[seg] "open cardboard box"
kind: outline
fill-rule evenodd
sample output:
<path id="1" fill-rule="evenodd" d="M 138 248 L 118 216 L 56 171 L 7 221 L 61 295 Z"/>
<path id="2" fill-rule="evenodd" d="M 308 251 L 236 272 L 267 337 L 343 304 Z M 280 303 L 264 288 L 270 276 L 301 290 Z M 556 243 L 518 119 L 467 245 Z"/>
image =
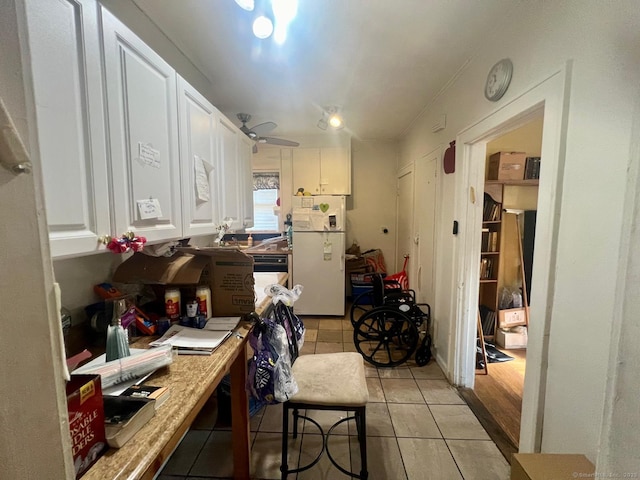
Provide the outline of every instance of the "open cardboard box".
<path id="1" fill-rule="evenodd" d="M 117 268 L 113 276 L 113 281 L 121 283 L 136 283 L 182 287 L 201 285 L 208 285 L 212 293 L 212 304 L 213 316 L 234 316 L 252 312 L 255 307 L 255 298 L 253 268 L 253 258 L 236 248 L 227 247 L 219 248 L 181 248 L 172 257 L 153 257 L 140 253 L 136 253 Z"/>
<path id="2" fill-rule="evenodd" d="M 517 453 L 512 455 L 511 470 L 511 480 L 572 480 L 578 478 L 594 478 L 594 466 L 584 455 L 576 454 L 525 454 Z"/>

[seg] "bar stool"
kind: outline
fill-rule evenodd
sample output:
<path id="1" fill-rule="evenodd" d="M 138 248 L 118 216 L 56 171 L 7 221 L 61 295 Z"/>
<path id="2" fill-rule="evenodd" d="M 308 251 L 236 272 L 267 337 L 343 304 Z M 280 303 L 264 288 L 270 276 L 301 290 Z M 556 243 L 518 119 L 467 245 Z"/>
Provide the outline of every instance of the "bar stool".
<path id="1" fill-rule="evenodd" d="M 292 371 L 299 390 L 292 398 L 283 404 L 281 479 L 286 480 L 288 474 L 304 471 L 314 466 L 320 459 L 325 450 L 331 462 L 342 472 L 352 477 L 366 480 L 368 476 L 366 445 L 366 406 L 369 396 L 366 381 L 363 357 L 357 352 L 340 352 L 327 354 L 305 355 L 298 357 L 293 364 Z M 298 428 L 298 419 L 302 418 L 316 425 L 323 437 L 323 447 L 317 457 L 308 465 L 290 470 L 287 463 L 289 420 L 289 410 L 293 410 L 293 438 L 297 438 Z M 351 419 L 355 419 L 360 447 L 361 469 L 359 474 L 352 473 L 337 464 L 330 452 L 328 442 L 332 430 L 340 424 Z M 328 429 L 326 434 L 317 422 L 305 415 L 299 415 L 299 409 L 309 409 L 339 411 L 355 411 L 354 416 L 341 419 Z"/>

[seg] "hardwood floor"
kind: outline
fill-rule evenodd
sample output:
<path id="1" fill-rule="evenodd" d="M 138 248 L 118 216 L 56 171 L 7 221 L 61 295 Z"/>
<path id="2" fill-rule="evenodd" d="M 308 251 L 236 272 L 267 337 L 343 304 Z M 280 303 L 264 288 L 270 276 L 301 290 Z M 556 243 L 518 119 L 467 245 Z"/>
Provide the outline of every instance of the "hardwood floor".
<path id="1" fill-rule="evenodd" d="M 474 391 L 475 395 L 515 447 L 517 449 L 519 443 L 520 421 L 526 361 L 526 348 L 516 350 L 500 350 L 514 358 L 514 360 L 500 363 L 488 363 L 488 375 L 477 374 L 475 378 L 475 386 Z"/>

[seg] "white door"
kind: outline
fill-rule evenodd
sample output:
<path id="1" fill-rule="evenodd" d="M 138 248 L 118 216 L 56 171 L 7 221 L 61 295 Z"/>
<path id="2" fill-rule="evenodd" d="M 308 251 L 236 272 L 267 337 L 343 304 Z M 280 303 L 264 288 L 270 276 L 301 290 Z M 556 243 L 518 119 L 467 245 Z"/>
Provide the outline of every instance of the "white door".
<path id="1" fill-rule="evenodd" d="M 178 146 L 176 72 L 157 54 L 103 7 L 102 12 L 105 71 L 113 182 L 113 204 L 115 208 L 116 235 L 131 231 L 144 236 L 150 241 L 175 239 L 182 237 L 179 151 Z"/>
<path id="2" fill-rule="evenodd" d="M 416 179 L 420 179 L 420 184 L 415 193 L 415 215 L 414 224 L 416 225 L 418 242 L 415 262 L 411 262 L 416 272 L 416 281 L 412 285 L 418 297 L 417 301 L 433 304 L 435 295 L 434 283 L 435 263 L 434 255 L 435 249 L 436 205 L 437 166 L 438 155 L 431 155 L 420 158 L 415 165 L 415 173 Z"/>
<path id="3" fill-rule="evenodd" d="M 404 169 L 399 173 L 397 183 L 398 187 L 397 198 L 397 219 L 398 219 L 396 256 L 395 269 L 388 265 L 387 266 L 391 273 L 399 272 L 403 268 L 404 256 L 408 254 L 413 258 L 414 246 L 414 240 L 413 214 L 414 210 L 413 206 L 414 198 L 414 180 L 413 165 L 409 168 Z M 408 272 L 410 287 L 413 287 L 415 280 L 414 264 L 416 264 L 415 259 L 410 259 L 408 265 Z"/>
<path id="4" fill-rule="evenodd" d="M 238 136 L 241 134 L 229 120 L 221 114 L 218 119 L 218 144 L 221 169 L 220 183 L 222 204 L 221 205 L 221 220 L 229 219 L 231 223 L 230 228 L 234 231 L 242 228 L 243 215 L 242 210 L 242 197 L 238 187 L 239 185 L 238 153 L 239 143 Z"/>
<path id="5" fill-rule="evenodd" d="M 182 78 L 178 76 L 178 86 L 180 149 L 180 161 L 182 169 L 182 199 L 184 236 L 215 233 L 215 229 L 220 222 L 218 178 L 220 171 L 218 161 L 215 129 L 217 125 L 217 110 L 198 92 Z"/>
<path id="6" fill-rule="evenodd" d="M 293 284 L 301 284 L 304 288 L 301 298 L 294 304 L 294 309 L 297 314 L 318 315 L 336 315 L 343 316 L 345 312 L 345 276 L 344 267 L 345 233 L 304 232 L 294 232 L 293 247 Z"/>
<path id="7" fill-rule="evenodd" d="M 111 231 L 100 54 L 100 39 L 97 22 L 97 6 L 95 2 L 84 0 L 62 0 L 53 2 L 25 2 L 27 17 L 37 124 L 37 135 L 39 146 L 52 258 L 93 252 L 105 247 L 97 240 L 103 235 L 109 235 Z"/>

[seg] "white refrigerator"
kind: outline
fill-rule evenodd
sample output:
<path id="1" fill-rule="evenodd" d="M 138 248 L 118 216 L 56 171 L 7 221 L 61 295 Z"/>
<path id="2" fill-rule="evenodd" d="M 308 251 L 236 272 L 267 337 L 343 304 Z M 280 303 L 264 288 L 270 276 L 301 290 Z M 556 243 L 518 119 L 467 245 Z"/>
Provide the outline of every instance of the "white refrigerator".
<path id="1" fill-rule="evenodd" d="M 304 287 L 302 294 L 293 307 L 296 314 L 313 315 L 330 315 L 343 316 L 345 312 L 345 229 L 346 222 L 345 207 L 345 196 L 294 196 L 292 203 L 293 255 L 292 261 L 293 285 L 299 284 Z"/>

